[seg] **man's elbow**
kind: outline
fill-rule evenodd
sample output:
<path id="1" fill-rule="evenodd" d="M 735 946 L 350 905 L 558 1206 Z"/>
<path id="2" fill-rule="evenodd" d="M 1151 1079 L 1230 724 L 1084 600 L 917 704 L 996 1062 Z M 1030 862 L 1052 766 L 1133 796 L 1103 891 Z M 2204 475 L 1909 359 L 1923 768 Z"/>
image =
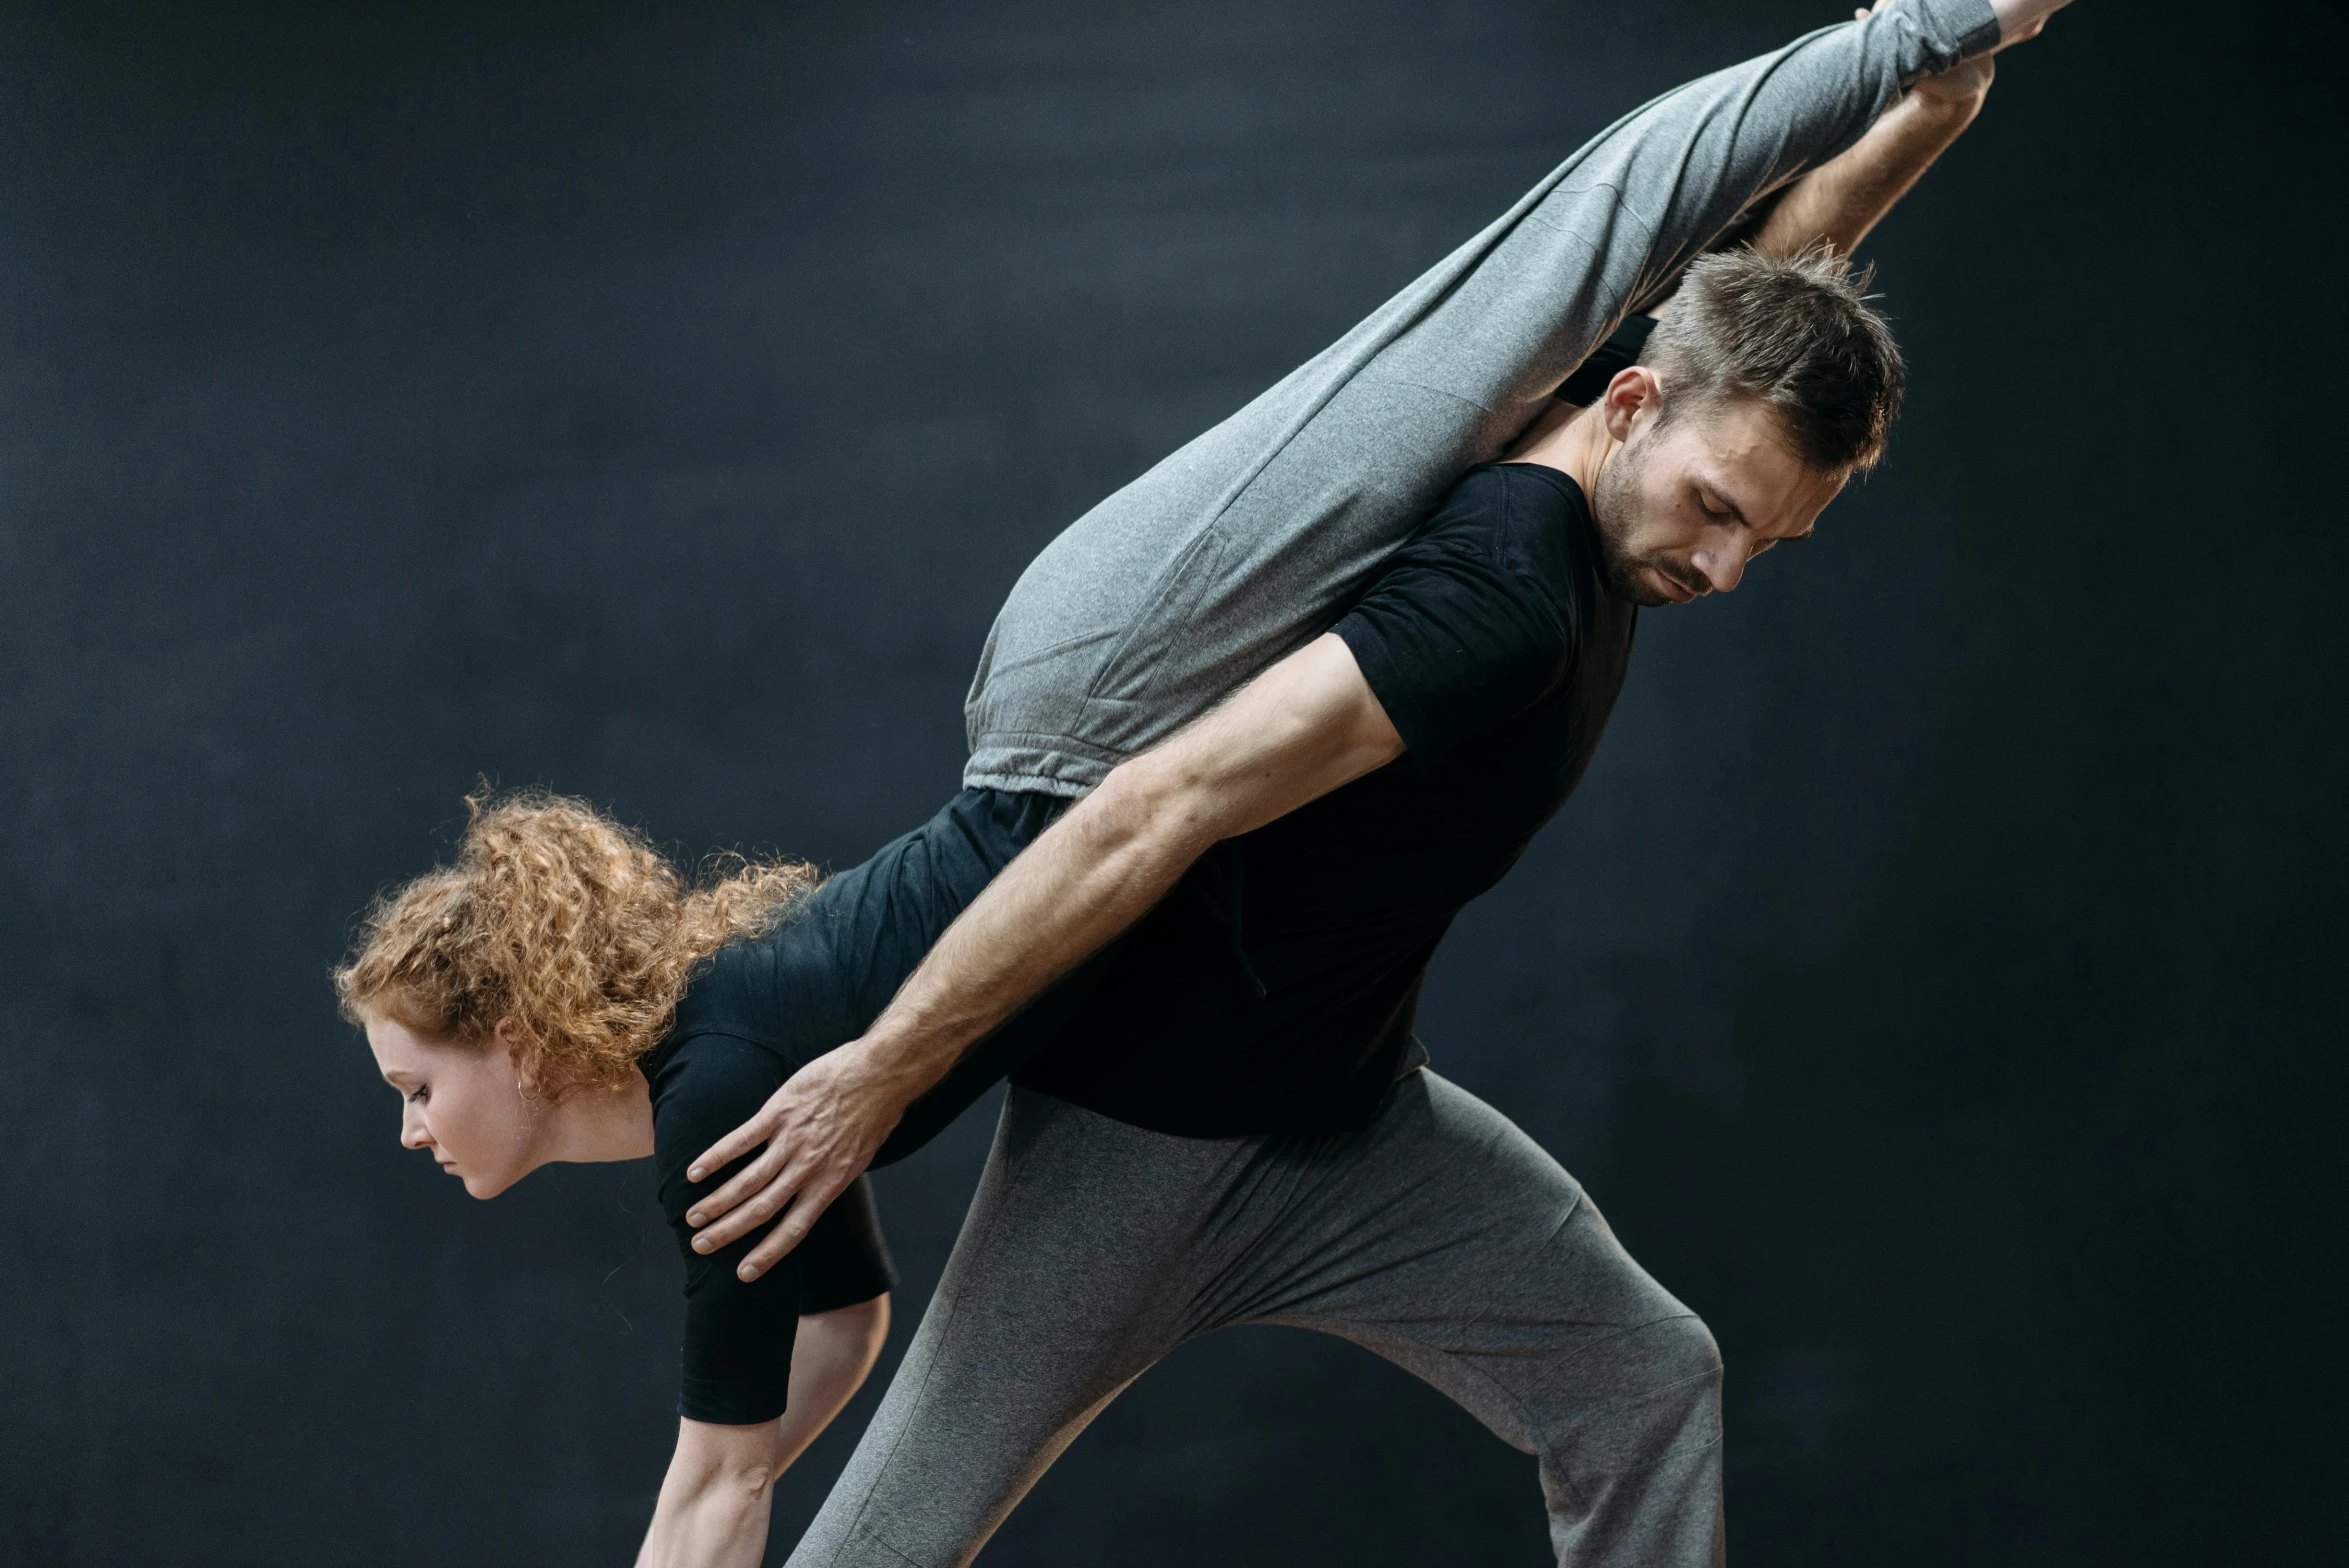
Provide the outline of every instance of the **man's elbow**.
<path id="1" fill-rule="evenodd" d="M 1219 813 L 1222 793 L 1207 770 L 1191 764 L 1179 746 L 1171 746 L 1130 759 L 1114 768 L 1088 799 L 1094 831 L 1094 848 L 1105 861 L 1128 861 L 1137 868 L 1168 860 L 1192 859 L 1225 834 Z"/>

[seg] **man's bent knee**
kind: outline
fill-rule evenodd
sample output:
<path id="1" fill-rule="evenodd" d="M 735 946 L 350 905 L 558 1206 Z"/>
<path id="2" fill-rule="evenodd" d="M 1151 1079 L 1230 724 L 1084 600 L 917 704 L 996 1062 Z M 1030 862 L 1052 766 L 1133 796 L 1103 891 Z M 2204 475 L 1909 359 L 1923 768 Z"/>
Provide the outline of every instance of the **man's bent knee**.
<path id="1" fill-rule="evenodd" d="M 1629 1330 L 1569 1361 L 1559 1393 L 1564 1407 L 1555 1413 L 1553 1456 L 1569 1475 L 1619 1474 L 1652 1466 L 1677 1452 L 1708 1447 L 1719 1443 L 1722 1360 L 1715 1338 L 1699 1317 L 1683 1313 L 1661 1318 Z"/>

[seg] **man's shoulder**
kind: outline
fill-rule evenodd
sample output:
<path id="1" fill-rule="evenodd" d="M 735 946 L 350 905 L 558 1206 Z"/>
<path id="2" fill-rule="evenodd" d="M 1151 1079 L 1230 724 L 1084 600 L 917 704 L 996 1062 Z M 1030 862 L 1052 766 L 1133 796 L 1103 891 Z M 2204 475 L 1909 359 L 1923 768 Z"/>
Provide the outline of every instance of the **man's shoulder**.
<path id="1" fill-rule="evenodd" d="M 1545 464 L 1523 461 L 1497 461 L 1481 464 L 1467 471 L 1452 487 L 1429 518 L 1429 529 L 1472 527 L 1507 529 L 1513 522 L 1547 525 L 1588 515 L 1588 506 L 1581 487 L 1569 474 Z"/>
<path id="2" fill-rule="evenodd" d="M 1470 471 L 1455 488 L 1446 510 L 1451 527 L 1482 535 L 1497 558 L 1516 574 L 1549 592 L 1574 594 L 1594 565 L 1590 511 L 1580 485 L 1562 470 L 1531 462 L 1495 462 Z"/>
<path id="3" fill-rule="evenodd" d="M 1470 478 L 1482 478 L 1513 503 L 1578 514 L 1587 512 L 1587 502 L 1580 484 L 1564 470 L 1539 461 L 1495 461 L 1471 471 Z"/>

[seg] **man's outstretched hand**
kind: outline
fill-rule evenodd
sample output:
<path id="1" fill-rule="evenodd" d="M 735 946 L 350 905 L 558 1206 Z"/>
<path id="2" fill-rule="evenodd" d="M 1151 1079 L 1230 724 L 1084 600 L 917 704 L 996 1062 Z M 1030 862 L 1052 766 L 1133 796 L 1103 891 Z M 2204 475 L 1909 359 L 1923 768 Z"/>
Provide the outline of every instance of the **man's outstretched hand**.
<path id="1" fill-rule="evenodd" d="M 872 1069 L 856 1041 L 812 1060 L 786 1081 L 751 1119 L 707 1149 L 688 1171 L 696 1183 L 764 1145 L 764 1151 L 713 1193 L 700 1197 L 689 1212 L 688 1223 L 703 1228 L 692 1244 L 705 1254 L 720 1249 L 782 1213 L 783 1217 L 736 1268 L 740 1279 L 755 1280 L 801 1241 L 831 1203 L 861 1175 L 911 1102 Z"/>

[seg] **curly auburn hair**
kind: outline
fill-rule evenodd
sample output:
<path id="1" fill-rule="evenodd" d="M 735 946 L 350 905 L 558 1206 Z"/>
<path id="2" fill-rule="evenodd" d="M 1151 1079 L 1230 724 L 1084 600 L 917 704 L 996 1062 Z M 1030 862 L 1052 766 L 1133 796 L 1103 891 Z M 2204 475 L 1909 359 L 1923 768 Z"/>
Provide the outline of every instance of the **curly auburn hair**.
<path id="1" fill-rule="evenodd" d="M 554 1100 L 575 1089 L 623 1088 L 638 1059 L 665 1038 L 694 965 L 734 938 L 767 930 L 820 878 L 807 864 L 725 858 L 693 886 L 651 842 L 583 800 L 535 790 L 468 796 L 469 818 L 456 861 L 377 896 L 365 915 L 352 954 L 332 975 L 343 1017 L 362 1028 L 370 1016 L 386 1017 L 420 1033 L 478 1043 L 507 1023 L 520 1085 L 526 1095 Z"/>

